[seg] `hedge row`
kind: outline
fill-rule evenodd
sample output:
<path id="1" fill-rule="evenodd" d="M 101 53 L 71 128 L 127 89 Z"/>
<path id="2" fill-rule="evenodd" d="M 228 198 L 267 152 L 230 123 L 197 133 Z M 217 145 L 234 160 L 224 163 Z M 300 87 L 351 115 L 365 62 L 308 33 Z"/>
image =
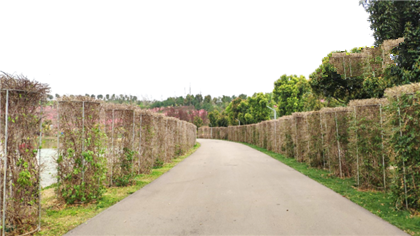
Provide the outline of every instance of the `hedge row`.
<path id="1" fill-rule="evenodd" d="M 100 197 L 105 186 L 124 186 L 132 184 L 133 178 L 136 174 L 149 173 L 152 168 L 161 166 L 175 157 L 183 154 L 195 145 L 196 126 L 190 123 L 148 111 L 142 110 L 134 106 L 109 104 L 84 96 L 63 97 L 56 102 L 57 114 L 56 131 L 58 135 L 58 173 L 57 186 L 59 194 L 69 203 L 76 203 L 90 201 Z"/>
<path id="2" fill-rule="evenodd" d="M 57 135 L 57 195 L 68 203 L 82 203 L 100 198 L 107 186 L 119 186 L 132 184 L 134 174 L 147 173 L 153 168 L 160 166 L 177 156 L 181 155 L 194 146 L 196 137 L 196 125 L 140 109 L 134 106 L 109 104 L 84 96 L 68 96 L 55 101 L 56 115 L 53 121 L 54 131 Z M 0 215 L 6 217 L 0 221 L 2 234 L 11 235 L 30 234 L 40 229 L 41 190 L 40 175 L 42 167 L 40 157 L 43 128 L 46 124 L 43 120 L 49 85 L 31 81 L 24 77 L 5 74 L 0 76 L 0 154 L 2 158 L 0 162 Z"/>
<path id="3" fill-rule="evenodd" d="M 373 189 L 383 191 L 392 191 L 398 206 L 420 210 L 420 145 L 420 84 L 412 84 L 386 89 L 386 99 L 352 100 L 347 107 L 325 108 L 318 111 L 294 113 L 290 116 L 284 116 L 276 120 L 265 121 L 257 124 L 224 127 L 217 127 L 219 133 L 227 133 L 227 140 L 250 143 L 277 153 L 280 153 L 289 158 L 294 158 L 300 162 L 305 162 L 312 167 L 326 169 L 336 176 L 344 178 L 350 177 L 356 179 L 357 184 L 360 189 Z M 211 128 L 201 127 L 198 132 L 200 138 L 220 138 L 211 134 Z"/>

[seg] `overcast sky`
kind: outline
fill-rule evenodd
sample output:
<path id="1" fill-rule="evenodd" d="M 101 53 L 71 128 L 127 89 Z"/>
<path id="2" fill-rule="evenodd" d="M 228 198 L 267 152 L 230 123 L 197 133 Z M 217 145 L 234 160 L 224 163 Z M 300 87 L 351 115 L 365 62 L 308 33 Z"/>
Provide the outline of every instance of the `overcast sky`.
<path id="1" fill-rule="evenodd" d="M 14 1 L 0 2 L 0 70 L 11 74 L 24 74 L 27 78 L 50 84 L 53 94 L 128 94 L 157 99 L 183 95 L 191 89 L 193 94 L 200 93 L 213 96 L 246 94 L 251 95 L 255 92 L 271 92 L 277 79 L 284 74 L 304 75 L 308 80 L 310 75 L 321 63 L 323 57 L 333 50 L 344 50 L 362 46 L 372 46 L 374 41 L 367 19 L 368 15 L 357 0 L 304 0 L 294 1 L 279 0 L 275 1 L 263 0 L 254 1 L 240 0 L 183 1 L 177 0 L 121 1 Z"/>

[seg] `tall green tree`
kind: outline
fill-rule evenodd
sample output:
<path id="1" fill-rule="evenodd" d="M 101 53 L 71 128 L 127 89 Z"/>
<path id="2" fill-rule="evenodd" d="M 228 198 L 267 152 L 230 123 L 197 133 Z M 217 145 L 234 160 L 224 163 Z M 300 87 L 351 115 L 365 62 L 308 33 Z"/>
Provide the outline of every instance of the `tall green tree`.
<path id="1" fill-rule="evenodd" d="M 272 96 L 274 104 L 277 104 L 278 115 L 279 117 L 292 114 L 294 112 L 298 112 L 303 111 L 305 103 L 304 99 L 304 95 L 310 91 L 310 87 L 307 80 L 304 76 L 289 75 L 282 75 L 274 84 L 274 88 Z"/>
<path id="2" fill-rule="evenodd" d="M 245 94 L 240 94 L 238 97 L 244 100 L 248 99 L 247 98 L 247 95 Z"/>
<path id="3" fill-rule="evenodd" d="M 268 101 L 264 93 L 256 93 L 258 94 L 254 94 L 254 96 L 250 97 L 247 98 L 246 103 L 248 111 L 245 113 L 244 118 L 246 120 L 246 124 L 255 123 L 257 123 L 265 120 L 269 120 L 269 118 L 271 110 L 267 108 L 268 104 Z"/>
<path id="4" fill-rule="evenodd" d="M 201 117 L 197 116 L 195 116 L 193 120 L 193 124 L 196 125 L 197 129 L 201 127 L 202 125 L 203 127 L 203 121 Z"/>
<path id="5" fill-rule="evenodd" d="M 369 14 L 370 27 L 374 31 L 373 35 L 375 39 L 375 45 L 381 45 L 384 40 L 404 37 L 404 42 L 402 43 L 392 51 L 395 56 L 396 65 L 390 67 L 386 76 L 388 86 L 400 85 L 420 81 L 420 0 L 402 1 L 392 1 L 366 0 L 360 2 Z"/>
<path id="6" fill-rule="evenodd" d="M 208 95 L 204 97 L 204 103 L 211 103 L 212 102 L 212 98 L 211 95 Z"/>
<path id="7" fill-rule="evenodd" d="M 227 116 L 223 113 L 221 114 L 220 115 L 217 121 L 217 126 L 220 127 L 228 127 L 228 125 L 229 125 Z"/>
<path id="8" fill-rule="evenodd" d="M 243 101 L 240 97 L 236 98 L 230 102 L 226 109 L 227 117 L 228 115 L 228 120 L 230 125 L 238 125 L 238 120 L 237 120 L 240 115 L 242 115 L 243 110 L 242 112 L 239 108 L 240 103 Z"/>
<path id="9" fill-rule="evenodd" d="M 209 123 L 209 127 L 217 127 L 218 125 L 217 120 L 218 120 L 220 115 L 219 111 L 215 110 L 213 111 L 208 113 Z"/>

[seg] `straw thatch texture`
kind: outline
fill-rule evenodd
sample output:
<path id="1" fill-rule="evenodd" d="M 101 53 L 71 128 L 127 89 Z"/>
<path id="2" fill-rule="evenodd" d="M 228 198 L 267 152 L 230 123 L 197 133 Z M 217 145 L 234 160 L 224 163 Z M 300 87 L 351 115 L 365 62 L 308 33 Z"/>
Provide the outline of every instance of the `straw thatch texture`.
<path id="1" fill-rule="evenodd" d="M 398 86 L 390 88 L 387 88 L 385 91 L 385 96 L 390 99 L 390 102 L 394 101 L 395 99 L 396 98 L 406 94 L 413 94 L 420 91 L 420 83 L 412 83 L 414 84 L 410 84 Z"/>
<path id="2" fill-rule="evenodd" d="M 250 131 L 251 143 L 254 145 L 258 145 L 259 139 L 259 135 L 257 127 L 257 124 L 254 124 L 250 125 Z"/>
<path id="3" fill-rule="evenodd" d="M 326 151 L 328 163 L 328 169 L 332 172 L 337 176 L 344 177 L 348 177 L 352 176 L 352 170 L 351 165 L 352 161 L 350 156 L 347 154 L 348 136 L 348 131 L 349 109 L 345 107 L 339 107 L 337 108 L 325 108 L 321 109 L 321 117 L 323 125 L 324 147 Z"/>
<path id="4" fill-rule="evenodd" d="M 310 166 L 318 168 L 325 168 L 325 159 L 323 145 L 323 136 L 321 130 L 322 130 L 322 126 L 320 112 L 316 111 L 311 112 L 306 112 L 305 117 L 307 125 L 308 139 L 308 157 Z"/>
<path id="5" fill-rule="evenodd" d="M 398 39 L 391 40 L 393 39 L 388 40 L 384 40 L 384 41 L 381 46 L 383 52 L 384 68 L 386 65 L 395 64 L 395 62 L 390 58 L 391 50 L 396 47 L 399 46 L 400 43 L 404 42 L 404 38 L 398 38 Z"/>
<path id="6" fill-rule="evenodd" d="M 171 160 L 176 154 L 176 145 L 175 138 L 176 132 L 175 128 L 177 120 L 176 118 L 169 117 L 165 117 L 166 122 L 166 155 L 165 159 L 167 160 Z"/>
<path id="7" fill-rule="evenodd" d="M 136 120 L 135 107 L 112 104 L 107 104 L 105 108 L 105 114 L 107 122 L 106 134 L 108 138 L 108 147 L 111 147 L 107 154 L 109 174 L 109 185 L 124 186 L 132 184 L 132 178 L 134 175 L 134 157 L 136 147 L 135 136 L 135 126 Z"/>
<path id="8" fill-rule="evenodd" d="M 280 130 L 279 134 L 279 138 L 281 141 L 280 148 L 281 146 L 281 153 L 287 157 L 292 158 L 294 157 L 295 153 L 295 148 L 294 139 L 295 135 L 294 134 L 294 130 L 292 126 L 293 122 L 293 117 L 291 116 L 284 116 L 279 119 L 279 126 Z"/>
<path id="9" fill-rule="evenodd" d="M 154 148 L 155 150 L 156 137 L 155 116 L 151 114 L 142 114 L 141 117 L 140 133 L 141 137 L 141 150 L 140 165 L 139 169 L 140 173 L 149 173 L 151 170 L 155 161 Z"/>
<path id="10" fill-rule="evenodd" d="M 267 121 L 266 124 L 267 142 L 267 147 L 266 149 L 270 151 L 274 151 L 275 143 L 275 138 L 274 134 L 275 132 L 274 125 L 273 121 Z"/>
<path id="11" fill-rule="evenodd" d="M 397 208 L 402 207 L 420 210 L 420 188 L 418 187 L 420 182 L 420 148 L 420 125 L 420 83 L 416 83 L 387 89 L 385 92 L 389 102 L 388 116 L 387 119 L 392 129 L 389 138 L 389 153 L 392 160 L 393 170 L 392 174 L 393 182 L 392 191 L 394 194 Z"/>
<path id="12" fill-rule="evenodd" d="M 1 90 L 0 97 L 0 128 L 1 144 L 0 148 L 2 159 L 0 162 L 0 180 L 2 185 L 0 191 L 1 214 L 5 213 L 5 222 L 2 222 L 9 234 L 16 235 L 22 234 L 36 229 L 38 224 L 39 209 L 40 173 L 40 167 L 37 160 L 37 155 L 39 145 L 40 127 L 43 114 L 40 113 L 40 102 L 46 99 L 46 94 L 50 91 L 47 85 L 28 80 L 26 77 L 5 74 L 0 76 L 0 86 Z M 5 200 L 6 208 L 3 207 L 3 200 Z M 5 115 L 7 110 L 8 116 Z"/>
<path id="13" fill-rule="evenodd" d="M 155 155 L 156 155 L 157 162 L 159 162 L 164 163 L 170 161 L 165 158 L 166 137 L 166 121 L 162 115 L 156 116 L 157 134 L 157 147 Z M 187 142 L 187 140 L 184 141 Z"/>
<path id="14" fill-rule="evenodd" d="M 305 162 L 309 163 L 308 148 L 309 148 L 308 123 L 307 125 L 306 113 L 302 112 L 297 112 L 299 113 L 293 113 L 292 117 L 294 131 L 295 133 L 295 159 L 300 162 Z"/>
<path id="15" fill-rule="evenodd" d="M 404 38 L 400 38 L 393 40 L 385 40 L 380 47 L 370 48 L 369 47 L 363 48 L 361 53 L 349 53 L 343 52 L 337 53 L 333 53 L 329 61 L 337 69 L 337 73 L 346 77 L 362 76 L 366 72 L 371 72 L 378 73 L 388 65 L 395 64 L 395 62 L 390 58 L 391 50 L 402 42 L 404 42 Z"/>
<path id="16" fill-rule="evenodd" d="M 337 73 L 346 77 L 351 77 L 358 76 L 362 75 L 364 71 L 363 68 L 364 61 L 366 61 L 367 55 L 368 54 L 362 53 L 352 53 L 347 55 L 347 53 L 343 52 L 341 53 L 332 53 L 332 56 L 329 61 L 336 69 L 337 67 Z"/>
<path id="17" fill-rule="evenodd" d="M 59 137 L 58 157 L 57 162 L 58 166 L 57 179 L 58 186 L 57 187 L 59 194 L 69 203 L 89 201 L 100 196 L 105 183 L 104 178 L 106 171 L 106 165 L 103 156 L 106 147 L 104 138 L 102 132 L 100 131 L 101 121 L 102 106 L 100 102 L 88 97 L 80 96 L 74 97 L 64 97 L 57 101 L 59 121 L 58 131 Z M 86 196 L 79 193 L 86 193 Z"/>
<path id="18" fill-rule="evenodd" d="M 242 142 L 246 142 L 246 127 L 243 125 L 242 125 L 238 127 L 239 131 L 239 141 Z"/>
<path id="19" fill-rule="evenodd" d="M 352 114 L 350 121 L 350 139 L 349 152 L 356 161 L 353 168 L 357 172 L 353 175 L 355 176 L 359 187 L 373 189 L 384 189 L 387 181 L 386 168 L 389 164 L 389 160 L 384 149 L 384 122 L 383 105 L 386 104 L 387 99 L 367 99 L 365 100 L 354 100 L 350 102 L 349 107 Z"/>
<path id="20" fill-rule="evenodd" d="M 227 140 L 227 138 L 229 130 L 227 127 L 200 127 L 198 130 L 198 136 L 199 138 L 212 139 L 222 139 Z"/>

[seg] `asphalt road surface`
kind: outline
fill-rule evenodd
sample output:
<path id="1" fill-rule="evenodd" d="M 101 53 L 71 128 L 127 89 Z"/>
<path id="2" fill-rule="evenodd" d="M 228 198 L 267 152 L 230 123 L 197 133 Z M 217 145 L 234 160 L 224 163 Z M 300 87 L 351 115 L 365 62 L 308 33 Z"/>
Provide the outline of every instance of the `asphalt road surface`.
<path id="1" fill-rule="evenodd" d="M 335 192 L 274 159 L 245 145 L 226 141 L 200 139 L 201 146 L 196 152 L 150 184 L 71 231 L 66 235 L 407 235 L 402 231 Z"/>

